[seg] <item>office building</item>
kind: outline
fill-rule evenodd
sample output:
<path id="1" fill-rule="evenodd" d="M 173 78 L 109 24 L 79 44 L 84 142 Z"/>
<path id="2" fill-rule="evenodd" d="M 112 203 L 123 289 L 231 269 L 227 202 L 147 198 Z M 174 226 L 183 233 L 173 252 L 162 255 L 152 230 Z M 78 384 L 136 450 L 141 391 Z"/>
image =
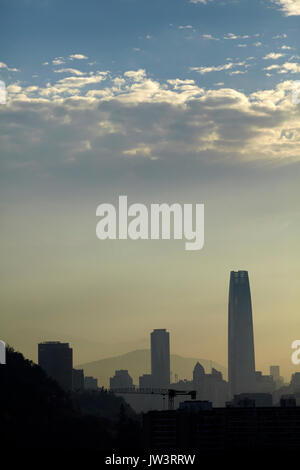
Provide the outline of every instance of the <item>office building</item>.
<path id="1" fill-rule="evenodd" d="M 73 391 L 78 392 L 82 392 L 84 389 L 84 373 L 83 369 L 73 369 L 72 373 L 73 387 L 72 386 Z"/>
<path id="2" fill-rule="evenodd" d="M 229 295 L 228 316 L 228 369 L 230 392 L 231 396 L 242 393 L 250 392 L 255 390 L 255 367 L 254 348 L 253 327 L 251 298 L 249 280 L 247 271 L 232 271 L 230 277 Z"/>
<path id="3" fill-rule="evenodd" d="M 242 407 L 214 408 L 200 405 L 197 410 L 197 402 L 193 412 L 193 405 L 183 404 L 177 411 L 150 411 L 143 415 L 143 431 L 145 446 L 148 452 L 161 454 L 166 453 L 184 453 L 196 450 L 202 458 L 207 451 L 209 458 L 212 458 L 212 452 L 243 450 L 245 458 L 255 450 L 271 451 L 288 450 L 299 451 L 300 443 L 300 408 L 295 406 L 295 400 L 288 404 L 285 400 L 280 407 L 250 407 L 246 406 Z M 234 453 L 229 457 L 235 457 Z"/>
<path id="4" fill-rule="evenodd" d="M 84 386 L 85 390 L 97 390 L 98 388 L 98 379 L 91 376 L 86 376 L 88 377 L 84 377 Z"/>
<path id="5" fill-rule="evenodd" d="M 170 351 L 169 332 L 166 331 L 166 329 L 155 329 L 151 334 L 151 366 L 152 386 L 155 388 L 168 388 L 170 384 Z"/>
<path id="6" fill-rule="evenodd" d="M 139 388 L 142 389 L 148 389 L 152 388 L 152 375 L 150 374 L 145 374 L 139 377 Z"/>
<path id="7" fill-rule="evenodd" d="M 57 381 L 60 386 L 66 391 L 72 390 L 73 349 L 70 348 L 68 343 L 64 343 L 52 341 L 38 343 L 38 364 L 50 377 Z"/>
<path id="8" fill-rule="evenodd" d="M 132 378 L 131 377 L 128 372 L 128 370 L 116 370 L 115 373 L 114 377 L 110 377 L 110 388 L 111 390 L 118 389 L 125 389 L 132 388 L 134 387 Z"/>

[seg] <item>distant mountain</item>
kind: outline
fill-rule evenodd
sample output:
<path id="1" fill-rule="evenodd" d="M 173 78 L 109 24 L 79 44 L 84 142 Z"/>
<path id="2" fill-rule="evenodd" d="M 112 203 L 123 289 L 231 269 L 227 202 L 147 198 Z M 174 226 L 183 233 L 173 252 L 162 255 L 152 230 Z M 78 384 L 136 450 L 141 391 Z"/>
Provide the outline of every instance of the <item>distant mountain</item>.
<path id="1" fill-rule="evenodd" d="M 78 368 L 83 368 L 86 376 L 93 376 L 97 378 L 100 386 L 109 387 L 109 378 L 114 375 L 115 370 L 124 369 L 128 370 L 135 384 L 138 385 L 138 377 L 144 374 L 150 373 L 151 365 L 151 361 L 150 350 L 146 349 L 140 349 L 119 356 L 111 357 L 92 362 L 87 363 L 76 366 Z M 210 373 L 212 367 L 222 372 L 224 378 L 227 378 L 227 371 L 225 367 L 213 361 L 205 359 L 183 357 L 178 355 L 173 354 L 171 357 L 172 382 L 175 380 L 175 374 L 177 374 L 179 379 L 191 379 L 193 370 L 196 363 L 199 361 L 205 369 L 206 373 Z"/>

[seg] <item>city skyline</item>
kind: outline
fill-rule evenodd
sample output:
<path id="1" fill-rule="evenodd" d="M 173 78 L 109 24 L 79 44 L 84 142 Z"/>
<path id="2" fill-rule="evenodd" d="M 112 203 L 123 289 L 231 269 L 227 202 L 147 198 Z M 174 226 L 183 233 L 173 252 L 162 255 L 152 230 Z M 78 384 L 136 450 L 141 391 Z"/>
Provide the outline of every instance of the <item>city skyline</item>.
<path id="1" fill-rule="evenodd" d="M 224 403 L 231 397 L 242 394 L 257 393 L 271 393 L 282 386 L 286 385 L 280 373 L 280 365 L 269 365 L 270 375 L 264 375 L 261 371 L 257 371 L 255 365 L 255 354 L 253 326 L 251 292 L 248 272 L 244 270 L 230 271 L 230 277 L 228 295 L 228 376 L 226 389 L 222 386 L 222 394 Z M 177 372 L 173 372 L 175 380 L 171 378 L 172 373 L 170 367 L 170 333 L 165 329 L 160 328 L 152 331 L 150 335 L 150 346 L 151 358 L 150 371 L 145 364 L 142 373 L 139 377 L 139 389 L 168 389 L 172 383 L 181 383 L 185 389 L 188 383 L 188 375 L 178 380 Z M 45 341 L 38 344 L 38 362 L 41 367 L 60 382 L 65 390 L 74 387 L 74 383 L 82 383 L 82 389 L 84 382 L 84 369 L 90 365 L 81 365 L 82 369 L 73 369 L 73 350 L 69 348 L 69 344 L 56 341 Z M 136 387 L 129 372 L 129 365 L 124 364 L 127 369 L 115 369 L 115 377 L 110 377 L 110 389 L 116 389 Z M 198 361 L 194 365 L 192 385 L 198 384 L 203 393 L 204 382 L 203 378 L 210 375 Z M 209 388 L 211 394 L 214 388 L 218 389 L 218 382 L 223 381 L 222 373 L 214 368 L 211 362 L 211 378 L 218 380 L 214 385 L 212 381 Z M 204 397 L 210 400 L 211 396 Z M 69 369 L 69 380 L 68 375 L 67 369 Z"/>
<path id="2" fill-rule="evenodd" d="M 146 412 L 153 409 L 161 410 L 165 408 L 165 397 L 168 396 L 168 409 L 181 408 L 180 397 L 184 395 L 191 396 L 193 407 L 193 400 L 197 399 L 195 406 L 204 407 L 209 403 L 209 408 L 256 406 L 285 406 L 284 402 L 294 406 L 299 402 L 298 390 L 300 382 L 300 372 L 293 374 L 290 382 L 285 383 L 280 373 L 280 365 L 270 366 L 268 376 L 255 369 L 252 315 L 249 279 L 247 271 L 232 272 L 230 274 L 228 314 L 229 320 L 228 330 L 229 344 L 228 358 L 229 374 L 227 382 L 221 371 L 210 365 L 210 370 L 205 368 L 197 360 L 193 365 L 192 379 L 187 378 L 187 370 L 183 378 L 175 374 L 175 381 L 170 375 L 170 334 L 164 329 L 154 329 L 150 334 L 151 364 L 151 374 L 147 373 L 147 364 L 143 363 L 138 382 L 133 379 L 131 365 L 126 363 L 110 372 L 109 389 L 122 397 L 137 412 Z M 55 341 L 49 341 L 38 344 L 39 364 L 49 376 L 56 380 L 64 390 L 82 393 L 86 390 L 98 389 L 97 381 L 99 380 L 100 390 L 106 390 L 106 386 L 99 376 L 99 371 L 103 376 L 103 371 L 94 367 L 92 371 L 87 364 L 78 369 L 73 368 L 72 357 L 73 351 L 69 344 Z"/>
<path id="3" fill-rule="evenodd" d="M 238 313 L 242 313 L 242 311 L 248 310 L 248 312 L 250 308 L 250 324 L 247 319 L 245 325 L 251 325 L 250 340 L 250 352 L 252 347 L 253 354 L 252 364 L 253 365 L 249 367 L 253 369 L 252 374 L 255 372 L 255 358 L 254 347 L 253 330 L 255 326 L 252 321 L 252 313 L 251 298 L 249 282 L 248 273 L 247 271 L 240 270 L 238 271 L 230 271 L 229 295 L 228 308 L 228 334 L 227 332 L 228 338 L 227 346 L 228 350 L 228 355 L 227 357 L 228 361 L 221 362 L 222 367 L 227 368 L 227 362 L 230 363 L 230 329 L 230 314 L 232 319 L 231 323 L 233 326 L 233 318 L 237 318 Z M 235 286 L 235 276 L 237 276 L 236 281 L 242 282 L 244 280 L 240 277 L 246 275 L 246 284 L 244 287 L 246 294 L 248 288 L 249 296 L 249 300 L 240 298 L 240 306 L 233 315 L 234 310 L 233 307 L 234 300 L 233 299 L 240 295 L 239 290 L 238 292 L 239 286 Z M 57 339 L 53 340 L 54 335 L 51 340 L 50 336 L 42 339 L 41 345 L 45 344 L 50 346 L 57 344 L 55 343 L 61 344 L 61 338 L 64 343 L 65 339 L 60 336 L 59 342 Z M 152 364 L 157 362 L 158 368 L 153 367 L 159 374 L 159 367 L 161 364 L 162 357 L 165 356 L 165 352 L 162 351 L 158 354 L 157 361 L 153 355 L 152 358 Z M 169 333 L 164 333 L 167 331 L 164 329 L 154 329 L 151 335 L 152 339 L 152 334 L 156 332 L 168 335 L 168 344 L 167 348 L 170 348 L 169 343 Z M 245 348 L 245 340 L 247 344 L 245 333 L 240 333 L 240 339 L 244 338 L 240 343 L 238 347 Z M 83 362 L 74 361 L 75 367 L 80 366 Z M 265 372 L 269 371 L 272 363 L 266 365 Z M 170 371 L 170 364 L 168 367 L 169 372 L 166 374 L 175 374 L 176 376 L 176 371 Z M 214 358 L 205 358 L 206 362 L 207 361 L 217 360 Z M 294 366 L 294 370 L 292 371 L 291 375 L 296 372 L 298 367 Z M 289 382 L 289 375 L 284 378 Z M 96 359 L 96 352 L 95 350 L 93 358 Z M 230 377 L 230 367 L 227 370 Z M 200 351 L 199 357 L 204 356 Z M 150 346 L 150 351 L 155 349 Z M 237 350 L 235 346 L 232 350 Z M 112 354 L 112 358 L 117 355 Z M 242 355 L 245 360 L 244 354 L 243 352 Z M 242 374 L 243 376 L 245 371 L 243 371 Z M 158 387 L 163 388 L 167 387 L 165 384 L 165 387 Z M 151 345 L 153 341 L 151 338 Z M 125 353 L 130 352 L 126 350 Z M 98 360 L 102 358 L 97 357 Z M 77 356 L 78 355 L 79 351 L 77 351 Z M 104 360 L 107 357 L 103 357 Z M 276 365 L 272 367 L 277 367 Z M 230 379 L 228 378 L 228 379 L 230 383 Z M 238 280 L 241 278 L 241 281 Z M 168 359 L 164 359 L 165 361 Z M 239 355 L 235 356 L 238 357 Z M 278 366 L 281 367 L 281 365 Z"/>
<path id="4" fill-rule="evenodd" d="M 79 364 L 145 347 L 148 343 L 148 331 L 160 326 L 172 332 L 172 350 L 183 356 L 212 359 L 221 364 L 227 363 L 227 277 L 230 270 L 247 269 L 251 276 L 255 344 L 258 370 L 267 372 L 270 364 L 279 364 L 286 380 L 298 369 L 291 361 L 291 344 L 298 337 L 300 300 L 299 235 L 300 106 L 296 97 L 300 71 L 299 50 L 299 1 L 244 0 L 236 1 L 144 0 L 30 1 L 2 0 L 1 5 L 1 38 L 5 47 L 0 58 L 0 78 L 7 90 L 6 103 L 0 104 L 0 178 L 2 268 L 0 272 L 1 318 L 1 339 L 37 361 L 36 343 L 52 338 L 73 343 L 75 352 L 74 363 Z M 108 201 L 116 206 L 120 195 L 128 195 L 128 204 L 205 204 L 205 244 L 200 252 L 186 252 L 181 240 L 100 240 L 96 238 L 97 206 Z"/>

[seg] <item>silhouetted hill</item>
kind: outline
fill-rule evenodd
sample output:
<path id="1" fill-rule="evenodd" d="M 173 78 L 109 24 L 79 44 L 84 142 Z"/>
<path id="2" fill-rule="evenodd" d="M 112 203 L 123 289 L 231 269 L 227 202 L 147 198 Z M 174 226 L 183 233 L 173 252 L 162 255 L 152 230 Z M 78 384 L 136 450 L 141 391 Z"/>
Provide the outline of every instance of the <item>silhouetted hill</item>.
<path id="1" fill-rule="evenodd" d="M 101 450 L 126 447 L 134 440 L 138 443 L 140 430 L 134 414 L 125 403 L 123 399 L 105 391 L 94 392 L 86 392 L 80 395 L 65 393 L 54 380 L 48 377 L 39 366 L 28 360 L 24 359 L 23 355 L 7 348 L 6 365 L 0 365 L 0 438 L 1 446 L 6 449 L 19 448 L 40 448 L 83 449 Z"/>
<path id="2" fill-rule="evenodd" d="M 109 387 L 109 378 L 114 375 L 115 370 L 123 369 L 127 369 L 133 379 L 135 384 L 138 384 L 138 377 L 144 374 L 150 373 L 151 365 L 151 361 L 150 350 L 147 349 L 137 350 L 118 356 L 103 359 L 76 366 L 79 368 L 83 368 L 85 375 L 91 375 L 98 378 L 100 386 Z M 171 364 L 172 378 L 173 382 L 176 373 L 180 379 L 191 379 L 193 370 L 195 365 L 198 361 L 202 364 L 207 374 L 211 372 L 211 366 L 222 372 L 225 379 L 227 376 L 227 372 L 224 366 L 209 360 L 196 358 L 188 358 L 173 354 L 171 356 Z"/>

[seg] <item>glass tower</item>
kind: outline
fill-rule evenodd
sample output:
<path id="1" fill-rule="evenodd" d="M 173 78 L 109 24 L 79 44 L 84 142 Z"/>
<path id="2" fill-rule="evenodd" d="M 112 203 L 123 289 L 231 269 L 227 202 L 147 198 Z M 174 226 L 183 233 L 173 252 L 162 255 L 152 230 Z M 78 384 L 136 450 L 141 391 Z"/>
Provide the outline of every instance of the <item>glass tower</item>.
<path id="1" fill-rule="evenodd" d="M 164 329 L 155 329 L 151 334 L 151 376 L 152 386 L 158 388 L 168 388 L 170 384 L 170 354 L 169 333 Z"/>
<path id="2" fill-rule="evenodd" d="M 228 316 L 228 377 L 231 396 L 241 393 L 253 392 L 255 387 L 255 363 L 254 348 L 253 327 L 252 312 L 251 297 L 248 273 L 247 271 L 231 271 L 230 278 Z"/>

